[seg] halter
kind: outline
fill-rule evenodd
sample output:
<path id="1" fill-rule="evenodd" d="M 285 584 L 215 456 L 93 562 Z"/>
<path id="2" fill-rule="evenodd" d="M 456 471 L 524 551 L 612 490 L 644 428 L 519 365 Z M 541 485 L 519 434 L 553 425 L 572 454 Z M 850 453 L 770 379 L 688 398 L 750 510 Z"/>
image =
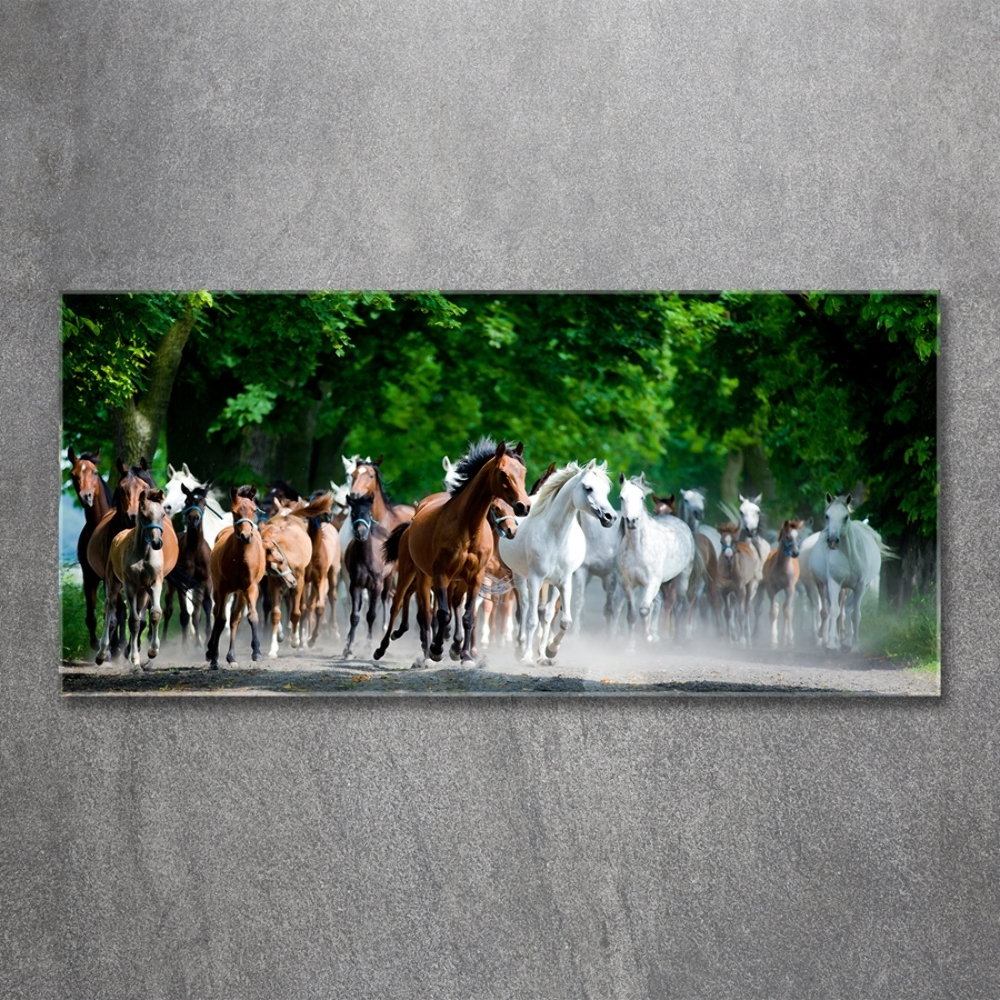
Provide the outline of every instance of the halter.
<path id="1" fill-rule="evenodd" d="M 351 525 L 364 524 L 371 530 L 372 524 L 378 525 L 381 523 L 370 514 L 368 519 L 360 518 L 356 518 L 352 520 Z"/>
<path id="2" fill-rule="evenodd" d="M 796 558 L 792 553 L 792 549 L 795 543 L 790 543 L 790 539 L 786 537 L 782 539 L 782 543 L 785 554 L 791 558 Z"/>
<path id="3" fill-rule="evenodd" d="M 284 563 L 284 569 L 294 578 L 289 562 L 279 543 L 272 537 L 270 540 L 281 556 Z M 283 579 L 284 575 L 284 572 L 276 572 L 269 567 L 268 574 L 272 576 L 276 576 Z"/>
<path id="4" fill-rule="evenodd" d="M 234 528 L 243 523 L 250 523 L 251 527 L 255 527 L 256 525 L 254 520 L 249 518 L 241 518 L 234 521 L 233 526 Z"/>
<path id="5" fill-rule="evenodd" d="M 505 515 L 499 518 L 496 515 L 492 506 L 488 509 L 488 515 L 489 519 L 499 533 L 500 531 L 500 525 L 504 520 L 513 520 L 516 526 L 519 522 L 515 515 Z"/>
<path id="6" fill-rule="evenodd" d="M 183 517 L 190 511 L 196 511 L 198 514 L 198 518 L 199 522 L 202 519 L 203 513 L 200 507 L 196 505 L 192 505 L 187 507 L 182 510 L 181 515 Z"/>
<path id="7" fill-rule="evenodd" d="M 162 523 L 158 524 L 150 522 L 141 526 L 142 535 L 145 537 L 149 531 L 154 530 L 152 529 L 160 530 L 162 536 L 163 528 Z"/>

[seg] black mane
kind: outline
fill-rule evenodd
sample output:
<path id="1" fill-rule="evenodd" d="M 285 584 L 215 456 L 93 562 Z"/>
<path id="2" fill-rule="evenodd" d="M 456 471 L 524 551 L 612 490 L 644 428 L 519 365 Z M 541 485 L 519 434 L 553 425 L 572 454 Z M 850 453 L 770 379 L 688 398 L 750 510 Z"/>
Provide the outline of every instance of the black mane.
<path id="1" fill-rule="evenodd" d="M 495 456 L 498 444 L 488 437 L 483 437 L 474 445 L 470 446 L 470 451 L 453 465 L 451 476 L 458 483 L 448 490 L 453 496 L 460 494 L 469 482 L 474 478 L 487 462 Z M 523 458 L 515 453 L 514 447 L 508 444 L 507 449 L 508 453 L 524 465 Z"/>

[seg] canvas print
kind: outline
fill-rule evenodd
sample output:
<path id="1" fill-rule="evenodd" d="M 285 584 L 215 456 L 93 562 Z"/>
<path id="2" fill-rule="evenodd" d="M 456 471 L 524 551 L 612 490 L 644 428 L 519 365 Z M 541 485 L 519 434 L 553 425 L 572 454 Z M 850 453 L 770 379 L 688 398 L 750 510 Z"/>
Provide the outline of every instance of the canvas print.
<path id="1" fill-rule="evenodd" d="M 937 534 L 938 463 L 936 442 L 939 305 L 936 292 L 762 292 L 510 293 L 339 291 L 264 293 L 144 292 L 64 295 L 61 304 L 63 418 L 61 527 L 62 691 L 74 695 L 197 695 L 803 693 L 936 696 L 940 689 Z"/>

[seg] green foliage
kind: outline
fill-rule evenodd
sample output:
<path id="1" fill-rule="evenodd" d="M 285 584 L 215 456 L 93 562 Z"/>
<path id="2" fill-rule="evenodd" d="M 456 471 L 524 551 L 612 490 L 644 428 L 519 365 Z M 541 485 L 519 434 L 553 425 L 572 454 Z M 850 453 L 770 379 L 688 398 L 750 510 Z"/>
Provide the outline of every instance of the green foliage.
<path id="1" fill-rule="evenodd" d="M 916 595 L 902 609 L 873 607 L 864 609 L 861 636 L 866 653 L 903 661 L 913 667 L 926 669 L 940 666 L 940 628 L 937 604 L 934 595 Z"/>
<path id="2" fill-rule="evenodd" d="M 747 457 L 744 477 L 774 479 L 773 515 L 821 511 L 823 493 L 865 488 L 866 512 L 887 536 L 936 532 L 937 476 L 935 406 L 938 327 L 936 295 L 728 292 L 720 294 L 458 294 L 357 291 L 277 294 L 177 293 L 66 297 L 63 314 L 65 442 L 81 450 L 109 444 L 108 412 L 144 390 L 148 365 L 159 339 L 186 310 L 196 309 L 198 324 L 187 344 L 174 395 L 205 442 L 226 459 L 201 472 L 222 481 L 272 476 L 252 455 L 261 433 L 280 442 L 279 457 L 300 456 L 299 488 L 322 486 L 334 471 L 331 454 L 385 454 L 383 470 L 401 497 L 410 500 L 440 488 L 442 454 L 455 458 L 480 434 L 524 441 L 531 472 L 555 460 L 607 458 L 614 469 L 645 472 L 664 491 L 690 485 L 717 486 L 729 453 L 738 449 Z M 166 462 L 168 439 L 156 459 Z"/>
<path id="3" fill-rule="evenodd" d="M 62 660 L 81 659 L 90 659 L 92 655 L 89 637 L 85 623 L 86 603 L 82 586 L 70 567 L 62 569 L 60 581 L 62 654 Z M 103 622 L 103 588 L 99 592 L 97 612 L 98 623 Z"/>

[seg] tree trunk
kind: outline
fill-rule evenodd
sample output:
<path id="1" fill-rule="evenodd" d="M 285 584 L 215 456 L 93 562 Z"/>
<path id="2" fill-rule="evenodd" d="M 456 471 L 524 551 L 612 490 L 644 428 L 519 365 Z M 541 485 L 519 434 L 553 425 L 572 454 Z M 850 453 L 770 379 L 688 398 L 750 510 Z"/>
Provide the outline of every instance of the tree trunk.
<path id="1" fill-rule="evenodd" d="M 742 450 L 738 449 L 728 453 L 726 466 L 721 479 L 721 499 L 727 504 L 734 507 L 739 507 L 739 493 L 740 477 L 743 469 L 744 457 Z"/>
<path id="2" fill-rule="evenodd" d="M 762 444 L 758 443 L 752 447 L 745 450 L 745 455 L 747 472 L 753 481 L 752 489 L 748 483 L 747 494 L 760 492 L 765 503 L 776 499 L 777 493 L 775 482 Z"/>
<path id="3" fill-rule="evenodd" d="M 188 305 L 181 317 L 177 319 L 159 343 L 148 367 L 148 386 L 145 392 L 133 398 L 126 407 L 112 409 L 110 414 L 116 455 L 130 465 L 137 464 L 141 456 L 152 462 L 166 419 L 172 388 L 186 342 L 194 325 L 197 311 L 193 305 Z"/>

